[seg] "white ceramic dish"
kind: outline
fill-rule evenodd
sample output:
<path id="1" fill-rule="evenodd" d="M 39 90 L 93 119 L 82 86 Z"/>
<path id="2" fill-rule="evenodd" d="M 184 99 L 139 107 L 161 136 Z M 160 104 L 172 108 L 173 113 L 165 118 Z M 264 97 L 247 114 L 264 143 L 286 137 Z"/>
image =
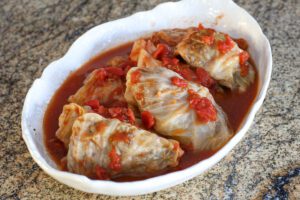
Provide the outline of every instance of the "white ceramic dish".
<path id="1" fill-rule="evenodd" d="M 43 73 L 41 78 L 35 80 L 26 97 L 24 104 L 22 115 L 22 127 L 23 137 L 33 158 L 44 171 L 57 180 L 69 186 L 86 192 L 113 195 L 135 195 L 144 194 L 164 189 L 186 181 L 202 173 L 222 159 L 241 139 L 249 128 L 254 118 L 255 114 L 263 103 L 269 83 L 272 69 L 272 60 L 271 49 L 268 41 L 258 24 L 246 11 L 238 6 L 230 0 L 185 0 L 175 3 L 165 3 L 158 6 L 152 10 L 138 13 L 126 18 L 106 23 L 95 27 L 90 30 L 77 39 L 68 51 L 65 56 L 47 66 Z M 148 179 L 141 181 L 119 183 L 111 181 L 100 181 L 92 180 L 87 177 L 58 170 L 55 164 L 50 158 L 45 149 L 43 141 L 43 134 L 42 123 L 45 109 L 52 96 L 68 75 L 94 56 L 103 51 L 126 42 L 131 41 L 155 31 L 168 28 L 180 28 L 196 26 L 200 22 L 207 26 L 228 33 L 232 36 L 245 38 L 248 42 L 250 47 L 249 50 L 257 66 L 259 74 L 259 92 L 257 96 L 250 112 L 246 118 L 240 130 L 224 147 L 211 157 L 187 169 Z"/>

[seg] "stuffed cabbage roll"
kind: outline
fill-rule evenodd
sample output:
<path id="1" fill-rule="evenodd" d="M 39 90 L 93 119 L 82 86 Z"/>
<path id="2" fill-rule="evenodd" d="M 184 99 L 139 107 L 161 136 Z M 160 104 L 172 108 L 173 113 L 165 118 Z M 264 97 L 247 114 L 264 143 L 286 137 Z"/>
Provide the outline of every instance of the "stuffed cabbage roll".
<path id="1" fill-rule="evenodd" d="M 107 104 L 111 104 L 115 102 L 122 103 L 123 101 L 124 105 L 126 102 L 124 98 L 124 93 L 125 89 L 120 76 L 124 75 L 122 69 L 115 67 L 109 67 L 105 68 L 102 68 L 95 70 L 85 79 L 84 84 L 75 94 L 69 97 L 69 102 L 78 103 L 76 104 L 82 105 L 86 102 L 90 100 L 95 100 L 93 99 L 99 100 L 100 103 L 105 105 Z"/>
<path id="2" fill-rule="evenodd" d="M 59 128 L 56 132 L 56 137 L 64 143 L 66 148 L 68 148 L 70 137 L 72 133 L 72 127 L 74 122 L 77 118 L 87 112 L 86 111 L 83 107 L 82 107 L 74 103 L 70 103 L 70 104 L 65 105 L 61 114 L 59 117 Z"/>
<path id="3" fill-rule="evenodd" d="M 253 68 L 247 61 L 249 57 L 248 53 L 240 49 L 236 43 L 227 35 L 223 33 L 215 31 L 211 29 L 206 29 L 202 29 L 197 31 L 190 34 L 178 44 L 176 48 L 176 52 L 189 64 L 195 67 L 200 67 L 206 70 L 218 83 L 231 89 L 237 89 L 241 91 L 245 91 L 249 84 L 254 81 L 254 72 Z"/>
<path id="4" fill-rule="evenodd" d="M 231 136 L 231 131 L 227 125 L 227 119 L 225 114 L 222 110 L 215 102 L 212 96 L 207 88 L 193 83 L 188 82 L 175 72 L 163 67 L 155 66 L 137 67 L 133 68 L 128 72 L 127 77 L 125 97 L 128 103 L 137 106 L 142 113 L 146 112 L 151 114 L 155 121 L 154 130 L 160 134 L 170 137 L 179 141 L 183 144 L 195 150 L 212 150 L 220 148 Z M 146 116 L 146 120 L 151 118 Z"/>
<path id="5" fill-rule="evenodd" d="M 67 158 L 69 171 L 80 174 L 85 175 L 89 177 L 101 179 L 107 179 L 122 176 L 143 176 L 161 171 L 168 168 L 177 166 L 179 158 L 184 154 L 177 141 L 160 137 L 155 134 L 136 127 L 130 124 L 121 122 L 116 119 L 107 119 L 95 113 L 88 113 L 79 117 L 74 123 Z"/>

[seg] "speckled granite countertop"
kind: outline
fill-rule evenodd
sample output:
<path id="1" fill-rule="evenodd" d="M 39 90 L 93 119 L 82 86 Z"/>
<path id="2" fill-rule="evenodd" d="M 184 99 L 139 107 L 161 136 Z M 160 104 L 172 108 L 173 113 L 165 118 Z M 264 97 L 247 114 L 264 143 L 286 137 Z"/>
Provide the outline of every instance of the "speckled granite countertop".
<path id="1" fill-rule="evenodd" d="M 78 191 L 61 184 L 44 173 L 32 159 L 22 139 L 20 126 L 22 105 L 25 96 L 34 79 L 40 76 L 45 66 L 52 61 L 61 57 L 76 38 L 90 28 L 101 23 L 126 16 L 141 10 L 151 9 L 163 0 L 108 0 L 102 1 L 88 0 L 0 0 L 0 105 L 1 109 L 0 120 L 0 199 L 116 199 L 113 197 L 89 194 Z M 117 199 L 268 199 L 278 198 L 300 199 L 300 52 L 300 0 L 294 0 L 283 1 L 277 0 L 238 0 L 237 3 L 249 11 L 257 20 L 270 41 L 273 53 L 273 73 L 267 97 L 252 126 L 246 137 L 221 162 L 205 173 L 187 182 L 166 190 L 143 196 L 131 197 L 122 197 Z"/>

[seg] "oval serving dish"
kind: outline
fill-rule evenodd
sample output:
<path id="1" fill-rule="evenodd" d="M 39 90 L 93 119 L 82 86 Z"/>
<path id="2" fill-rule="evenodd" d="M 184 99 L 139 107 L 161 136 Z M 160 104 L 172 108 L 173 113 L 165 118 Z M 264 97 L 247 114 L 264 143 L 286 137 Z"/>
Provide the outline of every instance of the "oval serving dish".
<path id="1" fill-rule="evenodd" d="M 44 171 L 57 180 L 69 186 L 86 192 L 111 195 L 138 195 L 153 192 L 167 188 L 183 182 L 192 178 L 202 173 L 222 159 L 241 139 L 249 128 L 253 120 L 256 113 L 262 104 L 270 81 L 272 66 L 272 58 L 270 44 L 256 21 L 243 9 L 230 0 L 185 0 L 175 3 L 164 3 L 149 11 L 137 13 L 129 17 L 106 23 L 95 27 L 88 31 L 76 40 L 64 57 L 48 65 L 39 79 L 35 80 L 32 86 L 28 92 L 25 100 L 22 115 L 22 134 L 28 148 L 33 158 Z M 259 79 L 258 93 L 249 113 L 245 118 L 239 130 L 234 136 L 225 146 L 212 156 L 186 169 L 160 176 L 140 181 L 126 182 L 103 181 L 99 180 L 92 180 L 84 176 L 62 171 L 59 170 L 48 154 L 43 142 L 43 121 L 44 113 L 50 100 L 53 95 L 69 74 L 96 55 L 100 53 L 127 42 L 132 41 L 156 31 L 163 29 L 178 28 L 185 28 L 197 25 L 200 21 L 204 26 L 228 33 L 233 37 L 246 39 L 249 45 L 249 51 L 258 69 Z"/>

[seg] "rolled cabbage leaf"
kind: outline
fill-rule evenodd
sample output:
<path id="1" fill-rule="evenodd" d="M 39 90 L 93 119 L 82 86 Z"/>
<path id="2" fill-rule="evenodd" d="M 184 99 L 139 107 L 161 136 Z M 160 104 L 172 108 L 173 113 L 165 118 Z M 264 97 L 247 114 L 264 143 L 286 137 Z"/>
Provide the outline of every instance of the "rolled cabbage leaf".
<path id="1" fill-rule="evenodd" d="M 125 88 L 124 87 L 121 79 L 119 78 L 107 78 L 107 73 L 104 68 L 100 68 L 95 70 L 90 74 L 88 76 L 84 81 L 83 85 L 75 94 L 70 96 L 68 100 L 70 101 L 68 102 L 76 103 L 80 105 L 84 105 L 84 103 L 90 100 L 99 100 L 100 103 L 105 105 L 106 104 L 111 104 L 114 102 L 125 102 L 124 95 Z"/>
<path id="2" fill-rule="evenodd" d="M 116 119 L 107 119 L 95 113 L 87 113 L 77 118 L 73 126 L 67 158 L 69 171 L 80 174 L 85 175 L 89 177 L 101 179 L 107 179 L 122 176 L 134 176 L 136 177 L 159 172 L 168 168 L 177 166 L 179 158 L 184 154 L 177 141 L 160 137 L 155 134 L 120 121 Z"/>
<path id="3" fill-rule="evenodd" d="M 125 96 L 128 103 L 137 106 L 141 112 L 147 111 L 151 113 L 155 119 L 154 130 L 158 133 L 170 137 L 179 141 L 186 146 L 190 147 L 196 151 L 201 150 L 214 150 L 219 148 L 231 137 L 232 133 L 227 124 L 227 118 L 221 107 L 217 105 L 212 96 L 207 88 L 200 85 L 188 82 L 184 80 L 179 74 L 166 68 L 157 66 L 147 67 L 137 67 L 133 68 L 128 72 L 127 77 Z M 179 79 L 183 83 L 174 85 L 173 80 Z M 210 120 L 205 120 L 207 116 L 215 111 L 215 116 L 211 115 Z M 206 112 L 206 103 L 210 108 L 211 113 Z M 198 96 L 198 99 L 191 99 L 191 96 Z M 205 103 L 204 108 L 200 103 Z M 193 108 L 200 108 L 197 111 Z M 199 119 L 200 115 L 204 120 Z"/>
<path id="4" fill-rule="evenodd" d="M 240 91 L 245 91 L 250 84 L 254 81 L 254 77 L 255 75 L 253 67 L 247 62 L 243 59 L 243 55 L 248 54 L 240 49 L 236 43 L 227 35 L 223 33 L 215 31 L 211 29 L 202 29 L 194 32 L 190 34 L 184 39 L 176 46 L 176 53 L 180 55 L 187 63 L 195 67 L 200 67 L 206 70 L 218 83 L 231 89 L 237 89 Z"/>

